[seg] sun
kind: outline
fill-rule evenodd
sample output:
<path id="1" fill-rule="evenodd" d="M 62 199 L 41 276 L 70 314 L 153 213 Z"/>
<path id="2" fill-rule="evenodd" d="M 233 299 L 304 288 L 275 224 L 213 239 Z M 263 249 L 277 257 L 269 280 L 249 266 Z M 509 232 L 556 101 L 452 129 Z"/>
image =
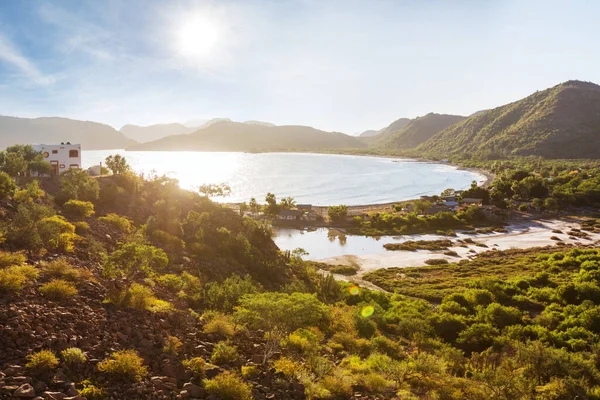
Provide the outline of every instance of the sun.
<path id="1" fill-rule="evenodd" d="M 219 26 L 216 20 L 212 19 L 207 15 L 201 14 L 190 16 L 182 25 L 178 30 L 177 39 L 177 46 L 181 54 L 187 57 L 194 58 L 205 58 L 213 52 L 219 39 Z"/>

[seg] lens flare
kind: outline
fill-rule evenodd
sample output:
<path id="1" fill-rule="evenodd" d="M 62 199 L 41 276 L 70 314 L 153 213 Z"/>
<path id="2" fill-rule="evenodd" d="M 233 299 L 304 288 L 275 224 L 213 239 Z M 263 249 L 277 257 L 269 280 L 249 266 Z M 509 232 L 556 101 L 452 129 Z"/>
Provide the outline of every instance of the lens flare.
<path id="1" fill-rule="evenodd" d="M 355 285 L 348 287 L 348 289 L 349 293 L 354 296 L 358 295 L 359 293 L 359 287 Z"/>
<path id="2" fill-rule="evenodd" d="M 374 311 L 374 307 L 372 306 L 366 306 L 362 309 L 361 314 L 364 318 L 367 318 L 373 315 Z"/>

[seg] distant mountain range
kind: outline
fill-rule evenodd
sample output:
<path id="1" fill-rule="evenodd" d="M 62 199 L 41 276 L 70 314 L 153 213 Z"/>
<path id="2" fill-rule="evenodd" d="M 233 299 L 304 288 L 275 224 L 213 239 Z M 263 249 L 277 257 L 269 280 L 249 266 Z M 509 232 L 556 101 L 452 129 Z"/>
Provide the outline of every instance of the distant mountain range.
<path id="1" fill-rule="evenodd" d="M 549 158 L 600 158 L 600 86 L 589 82 L 569 81 L 548 89 L 537 92 L 519 101 L 478 113 L 443 130 L 416 148 L 417 153 L 432 153 L 441 155 L 462 154 L 477 154 L 501 157 L 516 155 L 521 156 L 534 155 Z"/>
<path id="2" fill-rule="evenodd" d="M 290 149 L 306 150 L 329 149 L 355 149 L 367 147 L 367 144 L 357 138 L 338 132 L 327 132 L 304 126 L 277 126 L 270 124 L 251 122 L 246 123 L 227 121 L 220 121 L 203 128 L 199 129 L 192 133 L 170 136 L 154 141 L 133 146 L 130 150 L 211 151 L 266 151 Z"/>
<path id="3" fill-rule="evenodd" d="M 143 126 L 131 125 L 126 125 L 121 128 L 120 132 L 132 139 L 138 142 L 143 143 L 160 139 L 169 136 L 190 133 L 198 129 L 193 127 L 188 127 L 178 123 L 171 123 L 169 124 L 161 124 L 142 127 Z"/>
<path id="4" fill-rule="evenodd" d="M 75 120 L 56 117 L 46 117 L 30 119 L 5 116 L 0 116 L 0 149 L 15 144 L 49 144 L 65 142 L 80 143 L 84 149 L 98 150 L 103 149 L 125 149 L 138 143 L 127 137 L 122 133 L 107 125 L 95 122 Z"/>

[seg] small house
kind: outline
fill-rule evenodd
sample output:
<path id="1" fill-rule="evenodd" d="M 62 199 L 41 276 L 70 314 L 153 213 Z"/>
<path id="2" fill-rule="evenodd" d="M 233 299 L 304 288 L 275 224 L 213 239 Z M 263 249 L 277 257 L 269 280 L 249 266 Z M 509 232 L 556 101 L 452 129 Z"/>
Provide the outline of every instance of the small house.
<path id="1" fill-rule="evenodd" d="M 297 220 L 301 218 L 303 214 L 301 211 L 297 210 L 282 210 L 278 213 L 277 217 L 279 220 L 292 221 Z"/>
<path id="2" fill-rule="evenodd" d="M 52 175 L 59 175 L 71 168 L 82 168 L 81 148 L 81 144 L 72 144 L 68 142 L 57 145 L 38 144 L 32 146 L 34 150 L 42 154 L 45 160 L 50 163 L 52 170 Z"/>

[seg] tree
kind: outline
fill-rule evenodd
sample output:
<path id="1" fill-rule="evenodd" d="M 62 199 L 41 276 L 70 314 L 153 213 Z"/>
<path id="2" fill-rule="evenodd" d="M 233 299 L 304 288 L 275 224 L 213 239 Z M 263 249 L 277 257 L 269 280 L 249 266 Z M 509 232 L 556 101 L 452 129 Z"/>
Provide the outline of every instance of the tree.
<path id="1" fill-rule="evenodd" d="M 61 189 L 56 198 L 57 203 L 62 204 L 71 199 L 94 202 L 99 196 L 99 185 L 97 181 L 89 176 L 85 171 L 77 168 L 72 168 L 61 174 L 60 179 Z"/>
<path id="2" fill-rule="evenodd" d="M 135 279 L 145 277 L 156 271 L 160 271 L 166 267 L 169 261 L 167 255 L 163 250 L 150 245 L 145 245 L 131 242 L 123 245 L 109 256 L 107 261 L 103 267 L 103 273 L 110 278 L 124 278 L 125 290 L 130 288 Z"/>
<path id="3" fill-rule="evenodd" d="M 244 202 L 243 202 L 239 204 L 239 212 L 240 216 L 243 216 L 246 211 L 248 211 L 248 204 Z"/>
<path id="4" fill-rule="evenodd" d="M 417 200 L 413 201 L 413 208 L 415 213 L 418 214 L 424 214 L 432 205 L 433 204 L 429 201 L 425 200 Z"/>
<path id="5" fill-rule="evenodd" d="M 110 155 L 105 159 L 105 163 L 108 169 L 115 175 L 119 175 L 129 171 L 131 169 L 129 165 L 124 157 L 118 154 L 114 155 Z"/>
<path id="6" fill-rule="evenodd" d="M 253 196 L 250 200 L 249 204 L 249 208 L 251 212 L 256 213 L 260 212 L 259 211 L 260 207 L 255 198 Z"/>
<path id="7" fill-rule="evenodd" d="M 559 209 L 559 205 L 557 200 L 555 198 L 549 197 L 544 200 L 544 208 L 548 210 L 555 211 Z"/>
<path id="8" fill-rule="evenodd" d="M 442 190 L 441 196 L 453 196 L 455 194 L 455 190 L 451 188 L 448 188 L 443 191 Z"/>
<path id="9" fill-rule="evenodd" d="M 347 216 L 348 211 L 348 207 L 345 205 L 340 205 L 336 206 L 332 206 L 328 207 L 328 215 L 329 219 L 333 222 L 340 222 L 344 220 Z"/>
<path id="10" fill-rule="evenodd" d="M 278 214 L 280 208 L 277 203 L 276 196 L 272 193 L 268 192 L 266 196 L 265 200 L 267 204 L 266 211 L 269 215 L 274 216 Z"/>
<path id="11" fill-rule="evenodd" d="M 25 159 L 22 154 L 13 152 L 6 152 L 3 158 L 2 170 L 9 174 L 11 176 L 17 176 L 25 172 L 26 172 L 28 163 Z"/>
<path id="12" fill-rule="evenodd" d="M 202 194 L 206 197 L 225 197 L 231 195 L 231 189 L 229 185 L 223 183 L 219 184 L 204 184 L 200 186 L 198 190 Z"/>
<path id="13" fill-rule="evenodd" d="M 13 195 L 17 187 L 13 179 L 5 172 L 0 172 L 0 199 L 3 199 Z"/>
<path id="14" fill-rule="evenodd" d="M 281 209 L 285 210 L 289 210 L 294 208 L 296 204 L 296 203 L 293 197 L 289 196 L 282 199 L 281 198 L 280 205 Z"/>
<path id="15" fill-rule="evenodd" d="M 486 188 L 479 186 L 476 181 L 472 181 L 471 187 L 463 192 L 461 196 L 462 199 L 467 198 L 473 198 L 482 199 L 482 203 L 485 205 L 489 204 L 490 196 L 490 192 Z"/>

